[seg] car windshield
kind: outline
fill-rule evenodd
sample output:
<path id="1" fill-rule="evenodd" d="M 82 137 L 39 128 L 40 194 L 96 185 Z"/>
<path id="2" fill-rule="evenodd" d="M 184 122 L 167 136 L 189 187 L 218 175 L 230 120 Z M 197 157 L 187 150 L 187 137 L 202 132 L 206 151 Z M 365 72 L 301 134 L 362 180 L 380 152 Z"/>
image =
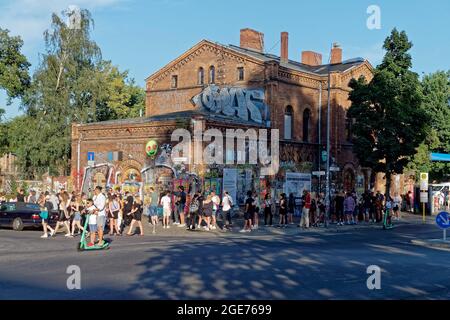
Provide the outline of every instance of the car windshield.
<path id="1" fill-rule="evenodd" d="M 435 191 L 439 191 L 444 187 L 440 186 L 433 186 L 432 189 L 432 191 L 437 192 Z"/>

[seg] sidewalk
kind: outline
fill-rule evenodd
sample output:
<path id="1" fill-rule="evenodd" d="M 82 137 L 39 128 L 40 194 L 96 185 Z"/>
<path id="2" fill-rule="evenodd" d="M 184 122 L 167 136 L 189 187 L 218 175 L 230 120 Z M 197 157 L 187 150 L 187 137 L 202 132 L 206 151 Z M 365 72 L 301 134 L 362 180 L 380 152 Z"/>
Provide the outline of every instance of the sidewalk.
<path id="1" fill-rule="evenodd" d="M 284 228 L 281 228 L 275 223 L 273 227 L 264 226 L 263 219 L 260 219 L 260 224 L 258 229 L 248 233 L 242 233 L 238 232 L 243 228 L 244 222 L 243 217 L 232 219 L 233 226 L 231 231 L 223 231 L 219 229 L 207 231 L 202 228 L 189 231 L 186 227 L 178 227 L 177 225 L 171 224 L 169 229 L 163 229 L 161 221 L 156 228 L 156 235 L 160 236 L 189 238 L 190 237 L 219 237 L 232 235 L 244 237 L 265 236 L 283 236 L 296 235 L 300 233 L 314 233 L 337 232 L 346 232 L 367 229 L 373 229 L 382 228 L 382 223 L 370 223 L 362 222 L 356 225 L 350 225 L 338 226 L 335 224 L 329 224 L 328 228 L 322 227 L 314 227 L 307 229 L 297 227 L 300 221 L 300 217 L 294 217 L 294 224 L 288 225 Z M 401 221 L 393 221 L 396 226 L 408 225 L 414 225 L 423 224 L 422 216 L 407 213 L 403 213 Z M 149 225 L 146 219 L 143 216 L 144 234 L 147 236 L 152 236 L 153 226 Z M 426 216 L 426 224 L 434 224 L 434 217 Z M 273 221 L 278 222 L 279 218 L 277 215 Z M 217 224 L 222 225 L 220 218 Z M 124 231 L 129 231 L 127 226 Z"/>

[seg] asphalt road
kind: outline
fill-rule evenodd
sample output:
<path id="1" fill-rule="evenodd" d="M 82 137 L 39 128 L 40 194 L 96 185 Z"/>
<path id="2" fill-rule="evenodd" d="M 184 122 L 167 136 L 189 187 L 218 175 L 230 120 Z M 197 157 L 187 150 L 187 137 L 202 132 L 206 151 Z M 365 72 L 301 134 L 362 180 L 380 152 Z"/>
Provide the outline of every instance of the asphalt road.
<path id="1" fill-rule="evenodd" d="M 379 227 L 345 227 L 314 231 L 303 231 L 293 226 L 286 230 L 272 229 L 259 231 L 251 234 L 192 232 L 173 228 L 165 233 L 160 228 L 155 236 L 113 238 L 110 251 L 80 252 L 76 251 L 77 239 L 67 239 L 61 234 L 51 239 L 40 239 L 40 231 L 17 232 L 0 228 L 0 299 L 223 299 L 450 299 L 450 251 L 411 245 L 410 239 L 438 238 L 442 233 L 430 222 L 424 225 L 413 219 L 398 225 L 394 230 L 384 231 Z M 367 288 L 367 266 L 376 265 L 381 268 L 381 290 L 371 290 Z M 72 265 L 79 266 L 81 273 L 81 290 L 71 290 L 67 289 L 67 268 Z"/>

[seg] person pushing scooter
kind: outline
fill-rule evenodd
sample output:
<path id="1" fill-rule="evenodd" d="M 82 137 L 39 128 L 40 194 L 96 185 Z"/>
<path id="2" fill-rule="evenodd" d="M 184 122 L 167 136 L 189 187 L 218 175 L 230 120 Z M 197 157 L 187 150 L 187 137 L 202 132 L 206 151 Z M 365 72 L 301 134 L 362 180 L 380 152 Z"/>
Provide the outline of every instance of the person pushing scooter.
<path id="1" fill-rule="evenodd" d="M 87 245 L 87 247 L 91 247 L 95 245 L 95 243 L 96 237 L 98 233 L 97 218 L 99 210 L 94 206 L 94 203 L 92 199 L 88 199 L 87 201 L 87 205 L 86 212 L 87 212 L 89 221 L 88 222 L 90 234 L 90 241 Z"/>

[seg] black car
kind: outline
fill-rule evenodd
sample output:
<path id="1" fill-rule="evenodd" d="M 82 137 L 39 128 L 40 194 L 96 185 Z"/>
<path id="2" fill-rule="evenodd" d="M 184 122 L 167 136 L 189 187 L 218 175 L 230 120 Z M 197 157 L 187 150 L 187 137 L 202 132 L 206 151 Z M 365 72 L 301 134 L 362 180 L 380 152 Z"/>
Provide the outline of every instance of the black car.
<path id="1" fill-rule="evenodd" d="M 0 204 L 0 227 L 11 227 L 17 231 L 22 231 L 26 227 L 42 227 L 42 220 L 40 217 L 40 208 L 38 204 L 30 203 L 16 202 L 8 202 Z M 50 225 L 54 221 L 54 217 L 52 213 L 49 213 L 49 219 Z"/>

